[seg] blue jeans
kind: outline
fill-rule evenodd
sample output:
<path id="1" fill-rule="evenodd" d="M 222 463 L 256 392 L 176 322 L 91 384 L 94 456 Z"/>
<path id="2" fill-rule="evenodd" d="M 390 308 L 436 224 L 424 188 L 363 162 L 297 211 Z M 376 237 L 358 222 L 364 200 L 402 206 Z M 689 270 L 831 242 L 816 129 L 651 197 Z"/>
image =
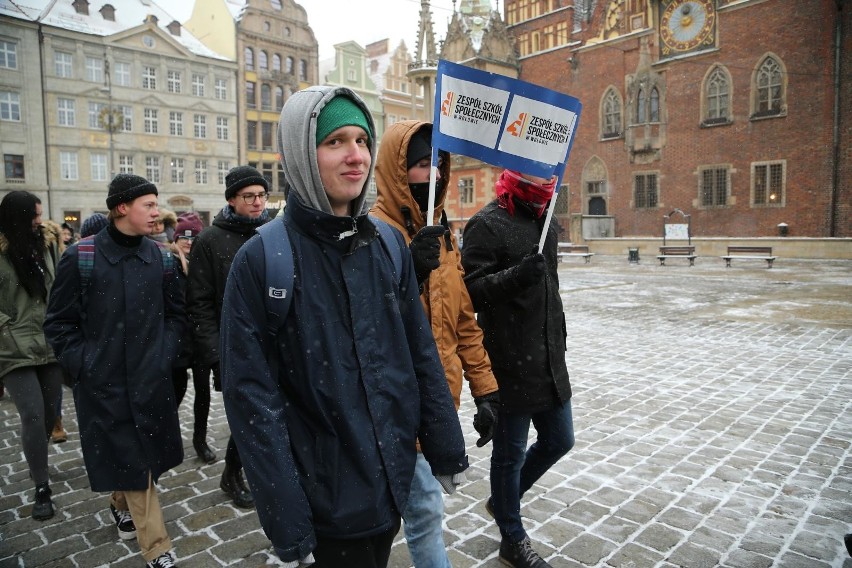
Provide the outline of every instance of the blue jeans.
<path id="1" fill-rule="evenodd" d="M 493 510 L 502 538 L 516 543 L 526 537 L 520 514 L 520 499 L 543 474 L 572 448 L 575 442 L 570 399 L 564 406 L 558 406 L 553 409 L 533 414 L 512 414 L 500 411 L 494 435 L 490 472 Z M 536 441 L 527 449 L 528 436 L 531 421 L 536 430 Z"/>
<path id="2" fill-rule="evenodd" d="M 428 463 L 422 454 L 418 452 L 408 501 L 403 515 L 404 531 L 410 555 L 415 568 L 451 568 L 444 541 L 442 524 L 444 508 L 443 501 L 443 490 L 434 476 Z"/>

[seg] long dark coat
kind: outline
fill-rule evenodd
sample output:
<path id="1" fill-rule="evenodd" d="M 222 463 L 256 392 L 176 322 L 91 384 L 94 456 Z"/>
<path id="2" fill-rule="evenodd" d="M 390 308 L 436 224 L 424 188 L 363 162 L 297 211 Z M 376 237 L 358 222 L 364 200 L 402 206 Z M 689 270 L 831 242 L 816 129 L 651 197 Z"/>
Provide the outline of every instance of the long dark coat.
<path id="1" fill-rule="evenodd" d="M 465 280 L 484 335 L 484 344 L 492 362 L 493 371 L 498 382 L 503 408 L 508 412 L 533 413 L 553 408 L 556 403 L 564 404 L 572 395 L 566 363 L 566 329 L 557 271 L 557 247 L 558 235 L 555 225 L 551 223 L 543 251 L 547 269 L 543 279 L 529 288 L 521 288 L 515 281 L 512 269 L 539 244 L 543 222 L 521 203 L 516 203 L 514 216 L 498 206 L 496 200 L 484 207 L 469 220 L 465 228 L 462 261 L 466 274 Z"/>
<path id="2" fill-rule="evenodd" d="M 104 229 L 95 236 L 95 259 L 84 308 L 81 298 L 81 283 L 78 265 L 78 245 L 71 245 L 60 261 L 56 278 L 49 300 L 44 332 L 58 359 L 74 380 L 74 396 L 85 463 L 92 491 L 141 490 L 147 489 L 149 471 L 155 481 L 165 471 L 180 464 L 184 456 L 171 373 L 172 365 L 181 350 L 181 339 L 187 328 L 184 312 L 183 283 L 176 274 L 164 276 L 163 257 L 155 242 L 144 237 L 137 248 L 120 247 Z"/>

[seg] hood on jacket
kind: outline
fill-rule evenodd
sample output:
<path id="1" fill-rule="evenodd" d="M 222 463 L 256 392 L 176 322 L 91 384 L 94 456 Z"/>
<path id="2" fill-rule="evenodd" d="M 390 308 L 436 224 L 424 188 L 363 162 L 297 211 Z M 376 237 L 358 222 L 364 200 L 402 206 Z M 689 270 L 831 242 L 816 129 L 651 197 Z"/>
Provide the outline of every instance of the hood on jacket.
<path id="1" fill-rule="evenodd" d="M 407 153 L 409 144 L 415 133 L 425 126 L 431 126 L 432 123 L 414 120 L 396 122 L 385 130 L 376 162 L 377 199 L 373 208 L 382 212 L 388 217 L 403 227 L 407 226 L 402 207 L 408 207 L 411 213 L 411 218 L 416 232 L 426 225 L 425 213 L 421 211 L 410 191 L 407 174 Z M 446 158 L 440 167 L 441 178 L 444 182 L 436 198 L 433 223 L 438 223 L 443 210 L 450 179 L 450 163 Z"/>
<path id="2" fill-rule="evenodd" d="M 353 91 L 345 87 L 313 86 L 295 93 L 288 99 L 281 111 L 278 129 L 278 144 L 285 177 L 288 187 L 287 191 L 296 193 L 305 206 L 330 214 L 333 212 L 322 183 L 318 167 L 316 147 L 316 135 L 317 119 L 323 107 L 337 96 L 345 96 L 353 100 L 366 116 L 369 126 L 371 164 L 360 195 L 352 202 L 352 212 L 354 216 L 364 212 L 367 191 L 376 161 L 376 139 L 375 126 L 371 113 L 361 98 Z"/>

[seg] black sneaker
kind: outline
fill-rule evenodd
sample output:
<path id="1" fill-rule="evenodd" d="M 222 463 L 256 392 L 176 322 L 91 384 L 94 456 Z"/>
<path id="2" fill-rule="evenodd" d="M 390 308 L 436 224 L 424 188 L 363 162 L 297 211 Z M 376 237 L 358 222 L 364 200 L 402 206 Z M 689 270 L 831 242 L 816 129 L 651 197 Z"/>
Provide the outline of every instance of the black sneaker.
<path id="1" fill-rule="evenodd" d="M 168 551 L 155 559 L 146 563 L 146 568 L 177 568 L 176 559 L 173 551 Z"/>
<path id="2" fill-rule="evenodd" d="M 36 486 L 35 496 L 32 511 L 32 518 L 40 521 L 47 520 L 53 517 L 55 513 L 54 509 L 54 505 L 51 499 L 52 492 L 47 482 Z"/>
<path id="3" fill-rule="evenodd" d="M 514 568 L 552 568 L 550 564 L 543 560 L 540 555 L 533 550 L 530 541 L 528 537 L 524 537 L 524 539 L 518 542 L 512 543 L 505 539 L 503 539 L 500 546 L 499 557 L 500 562 L 505 565 Z"/>
<path id="4" fill-rule="evenodd" d="M 110 505 L 110 510 L 114 519 L 120 539 L 125 540 L 130 540 L 136 538 L 136 528 L 131 515 L 129 511 L 125 510 L 118 510 L 112 505 Z"/>

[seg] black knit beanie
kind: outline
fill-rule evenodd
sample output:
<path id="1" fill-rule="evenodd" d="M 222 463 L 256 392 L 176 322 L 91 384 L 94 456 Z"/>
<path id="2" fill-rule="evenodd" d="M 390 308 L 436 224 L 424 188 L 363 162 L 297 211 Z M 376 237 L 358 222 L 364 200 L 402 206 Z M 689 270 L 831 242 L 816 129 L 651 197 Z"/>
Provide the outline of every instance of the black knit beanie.
<path id="1" fill-rule="evenodd" d="M 158 195 L 157 189 L 155 185 L 144 178 L 135 174 L 117 174 L 109 185 L 109 192 L 106 201 L 107 208 L 111 210 L 120 204 L 130 202 L 141 196 L 149 194 Z"/>
<path id="2" fill-rule="evenodd" d="M 424 158 L 431 158 L 432 147 L 431 149 L 432 125 L 425 125 L 413 134 L 409 140 L 406 157 L 407 161 L 407 168 L 409 169 Z"/>
<path id="3" fill-rule="evenodd" d="M 240 189 L 252 185 L 262 185 L 268 193 L 269 185 L 267 181 L 258 170 L 250 166 L 236 166 L 230 170 L 226 176 L 225 181 L 226 188 L 225 193 L 225 198 L 230 199 L 235 196 Z"/>

